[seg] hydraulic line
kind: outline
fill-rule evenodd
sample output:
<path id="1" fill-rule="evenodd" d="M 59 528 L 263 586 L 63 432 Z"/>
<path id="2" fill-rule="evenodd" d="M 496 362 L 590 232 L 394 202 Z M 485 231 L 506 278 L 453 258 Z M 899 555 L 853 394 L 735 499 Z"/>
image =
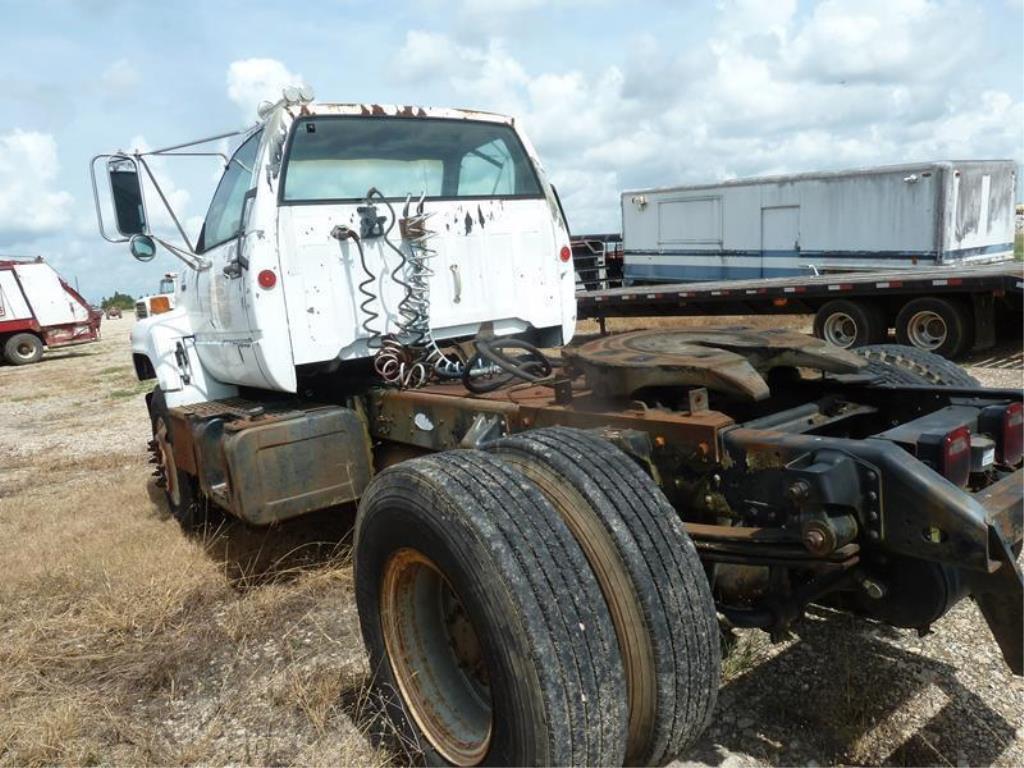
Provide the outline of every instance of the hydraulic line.
<path id="1" fill-rule="evenodd" d="M 474 342 L 478 354 L 463 368 L 462 383 L 470 392 L 481 394 L 497 390 L 517 380 L 538 384 L 546 384 L 552 379 L 553 365 L 538 347 L 528 342 L 517 339 L 494 339 L 476 338 Z M 511 357 L 500 350 L 514 349 L 523 350 L 527 354 Z M 496 376 L 485 381 L 480 380 L 483 375 L 493 374 L 496 368 L 504 372 L 503 376 Z"/>

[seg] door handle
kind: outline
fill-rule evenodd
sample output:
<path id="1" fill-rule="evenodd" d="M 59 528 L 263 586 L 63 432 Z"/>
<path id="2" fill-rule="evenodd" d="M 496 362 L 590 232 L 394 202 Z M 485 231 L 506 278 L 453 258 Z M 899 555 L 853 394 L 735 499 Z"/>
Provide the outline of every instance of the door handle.
<path id="1" fill-rule="evenodd" d="M 453 264 L 449 266 L 453 276 L 455 290 L 454 295 L 453 302 L 457 304 L 461 302 L 461 296 L 462 286 L 459 268 L 457 264 Z"/>

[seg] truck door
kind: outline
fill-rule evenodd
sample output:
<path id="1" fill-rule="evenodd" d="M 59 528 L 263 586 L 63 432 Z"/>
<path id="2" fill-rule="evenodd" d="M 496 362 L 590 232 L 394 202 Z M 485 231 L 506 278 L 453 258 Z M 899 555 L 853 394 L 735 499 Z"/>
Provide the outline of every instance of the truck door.
<path id="1" fill-rule="evenodd" d="M 800 252 L 799 233 L 799 206 L 762 207 L 761 215 L 761 277 L 775 277 L 805 273 L 808 269 L 800 267 L 803 262 Z"/>
<path id="2" fill-rule="evenodd" d="M 253 336 L 248 308 L 247 282 L 244 267 L 243 215 L 248 198 L 247 194 L 254 186 L 254 170 L 260 137 L 258 133 L 247 139 L 234 154 L 224 172 L 212 199 L 197 245 L 197 251 L 212 263 L 210 268 L 199 273 L 196 288 L 203 302 L 208 302 L 209 311 L 203 314 L 201 323 L 196 329 L 196 343 L 204 364 L 221 380 L 258 386 L 267 386 L 253 352 Z"/>

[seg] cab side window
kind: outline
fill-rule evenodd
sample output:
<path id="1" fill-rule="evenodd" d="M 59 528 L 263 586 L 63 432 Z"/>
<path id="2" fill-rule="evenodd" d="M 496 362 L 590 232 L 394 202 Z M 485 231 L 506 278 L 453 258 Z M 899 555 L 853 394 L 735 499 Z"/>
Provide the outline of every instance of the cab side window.
<path id="1" fill-rule="evenodd" d="M 197 246 L 198 252 L 203 252 L 237 237 L 241 226 L 246 193 L 251 189 L 254 181 L 254 167 L 257 155 L 260 134 L 256 133 L 242 144 L 231 159 L 220 181 L 212 199 Z"/>

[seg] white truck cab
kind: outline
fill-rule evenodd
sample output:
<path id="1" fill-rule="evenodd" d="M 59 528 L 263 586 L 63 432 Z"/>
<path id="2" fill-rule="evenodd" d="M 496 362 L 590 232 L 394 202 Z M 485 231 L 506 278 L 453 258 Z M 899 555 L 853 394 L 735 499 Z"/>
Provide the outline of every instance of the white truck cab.
<path id="1" fill-rule="evenodd" d="M 512 118 L 475 111 L 380 105 L 315 103 L 292 89 L 280 102 L 262 107 L 260 123 L 248 130 L 227 162 L 196 243 L 181 247 L 151 235 L 139 178 L 147 153 L 119 153 L 94 157 L 106 160 L 117 234 L 109 237 L 96 193 L 101 233 L 111 241 L 129 241 L 136 258 L 150 259 L 159 241 L 186 261 L 174 310 L 137 322 L 131 336 L 137 371 L 155 375 L 169 405 L 182 405 L 236 395 L 239 387 L 295 393 L 301 373 L 368 361 L 398 347 L 404 361 L 431 364 L 445 341 L 470 338 L 480 333 L 523 338 L 549 346 L 569 341 L 576 322 L 573 270 L 568 229 L 557 198 L 533 149 Z"/>

